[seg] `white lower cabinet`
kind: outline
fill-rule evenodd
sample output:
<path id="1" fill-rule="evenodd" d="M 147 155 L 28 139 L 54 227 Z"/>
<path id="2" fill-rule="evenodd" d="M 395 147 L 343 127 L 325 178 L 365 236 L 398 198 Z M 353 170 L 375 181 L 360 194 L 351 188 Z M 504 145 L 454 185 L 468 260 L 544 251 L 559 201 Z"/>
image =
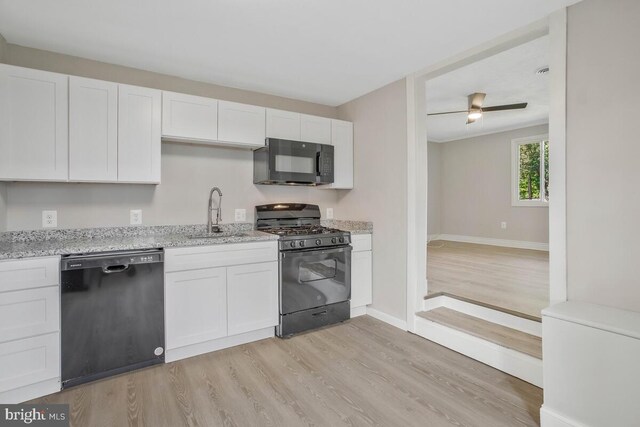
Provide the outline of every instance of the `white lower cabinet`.
<path id="1" fill-rule="evenodd" d="M 167 353 L 165 360 L 169 362 L 275 335 L 273 327 L 278 324 L 278 253 L 276 241 L 165 249 L 165 324 Z"/>
<path id="2" fill-rule="evenodd" d="M 363 308 L 372 303 L 372 254 L 371 235 L 366 234 L 360 235 L 352 235 L 352 243 L 351 286 L 351 309 Z"/>
<path id="3" fill-rule="evenodd" d="M 223 337 L 227 335 L 227 296 L 226 267 L 167 273 L 165 278 L 166 318 L 166 349 L 172 349 Z"/>
<path id="4" fill-rule="evenodd" d="M 48 257 L 0 261 L 0 403 L 18 403 L 58 391 L 60 387 L 60 308 L 59 257 Z"/>
<path id="5" fill-rule="evenodd" d="M 276 325 L 278 321 L 278 289 L 277 285 L 278 277 L 278 265 L 276 261 L 264 263 L 244 265 L 229 267 L 227 275 L 228 321 L 228 331 L 229 335 L 239 334 Z"/>

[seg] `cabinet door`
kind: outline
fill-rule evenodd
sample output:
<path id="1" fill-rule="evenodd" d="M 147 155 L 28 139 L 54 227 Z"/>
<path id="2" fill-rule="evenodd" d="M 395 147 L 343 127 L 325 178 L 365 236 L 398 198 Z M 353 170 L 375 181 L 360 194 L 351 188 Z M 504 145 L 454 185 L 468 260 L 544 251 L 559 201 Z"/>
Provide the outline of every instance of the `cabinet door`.
<path id="1" fill-rule="evenodd" d="M 226 267 L 215 268 L 169 273 L 165 274 L 165 305 L 166 343 L 167 350 L 225 337 L 227 333 L 227 308 Z"/>
<path id="2" fill-rule="evenodd" d="M 352 252 L 352 278 L 351 301 L 351 308 L 364 306 L 372 303 L 372 251 L 362 251 L 360 252 Z"/>
<path id="3" fill-rule="evenodd" d="M 39 382 L 60 377 L 60 339 L 59 332 L 43 335 L 8 342 L 0 343 L 0 393 L 25 386 L 35 384 Z"/>
<path id="4" fill-rule="evenodd" d="M 326 144 L 331 144 L 331 119 L 315 116 L 301 114 L 301 139 L 302 141 Z"/>
<path id="5" fill-rule="evenodd" d="M 299 113 L 272 109 L 266 109 L 266 136 L 270 138 L 275 138 L 293 140 L 300 140 L 301 136 L 301 118 Z"/>
<path id="6" fill-rule="evenodd" d="M 227 288 L 228 298 L 228 327 L 229 335 L 234 335 L 278 325 L 278 263 L 274 261 L 265 263 L 244 265 L 229 267 L 227 272 L 228 276 Z"/>
<path id="7" fill-rule="evenodd" d="M 219 101 L 218 108 L 218 140 L 227 143 L 231 145 L 253 147 L 262 147 L 265 143 L 265 108 L 256 106 L 248 105 L 225 101 Z"/>
<path id="8" fill-rule="evenodd" d="M 331 137 L 334 148 L 334 182 L 330 188 L 345 189 L 353 189 L 353 163 L 354 159 L 353 148 L 353 124 L 349 122 L 337 120 L 332 120 L 332 124 Z"/>
<path id="9" fill-rule="evenodd" d="M 199 142 L 216 141 L 218 136 L 218 100 L 215 99 L 164 91 L 162 94 L 162 136 L 167 139 L 172 139 L 180 141 L 192 141 Z"/>
<path id="10" fill-rule="evenodd" d="M 0 298 L 0 341 L 1 342 L 58 331 L 60 326 L 60 293 L 58 285 L 49 287 L 1 293 Z"/>
<path id="11" fill-rule="evenodd" d="M 118 122 L 118 181 L 142 183 L 160 183 L 161 156 L 161 92 L 153 89 L 126 85 L 119 85 Z"/>
<path id="12" fill-rule="evenodd" d="M 118 174 L 117 165 L 118 138 L 117 140 L 118 85 L 115 83 L 72 76 L 69 79 L 69 179 L 73 181 L 117 181 Z"/>
<path id="13" fill-rule="evenodd" d="M 59 74 L 0 64 L 0 179 L 9 180 L 41 180 L 64 181 L 68 180 L 68 76 Z"/>

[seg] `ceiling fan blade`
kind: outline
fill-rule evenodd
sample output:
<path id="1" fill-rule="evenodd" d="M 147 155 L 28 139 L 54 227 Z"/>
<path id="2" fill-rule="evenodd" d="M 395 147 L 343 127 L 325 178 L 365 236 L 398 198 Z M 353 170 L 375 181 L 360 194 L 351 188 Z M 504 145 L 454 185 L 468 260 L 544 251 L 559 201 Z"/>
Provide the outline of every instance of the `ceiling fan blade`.
<path id="1" fill-rule="evenodd" d="M 429 116 L 440 115 L 448 114 L 461 113 L 468 113 L 468 110 L 461 110 L 459 111 L 439 112 L 437 113 L 430 113 L 426 114 Z"/>
<path id="2" fill-rule="evenodd" d="M 524 102 L 526 103 L 509 104 L 503 105 L 493 106 L 482 108 L 482 112 L 501 111 L 508 110 L 523 109 L 527 107 L 528 103 Z"/>
<path id="3" fill-rule="evenodd" d="M 481 108 L 483 103 L 486 96 L 486 94 L 484 93 L 474 93 L 468 96 L 468 100 L 469 110 L 473 109 L 477 109 Z"/>

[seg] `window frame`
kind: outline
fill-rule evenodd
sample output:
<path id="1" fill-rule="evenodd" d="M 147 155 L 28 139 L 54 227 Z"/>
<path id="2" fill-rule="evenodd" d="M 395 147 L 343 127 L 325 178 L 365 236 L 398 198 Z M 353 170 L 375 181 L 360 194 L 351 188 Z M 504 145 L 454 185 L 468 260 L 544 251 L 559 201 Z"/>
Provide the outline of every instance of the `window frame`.
<path id="1" fill-rule="evenodd" d="M 511 198 L 512 206 L 517 207 L 549 207 L 549 201 L 544 199 L 544 194 L 543 190 L 544 186 L 544 146 L 543 141 L 549 141 L 548 133 L 521 138 L 512 139 L 511 144 Z M 540 173 L 541 181 L 540 183 L 541 195 L 540 199 L 532 200 L 521 200 L 519 197 L 519 177 L 520 155 L 520 146 L 537 143 L 541 145 L 540 156 L 541 156 L 540 167 Z"/>

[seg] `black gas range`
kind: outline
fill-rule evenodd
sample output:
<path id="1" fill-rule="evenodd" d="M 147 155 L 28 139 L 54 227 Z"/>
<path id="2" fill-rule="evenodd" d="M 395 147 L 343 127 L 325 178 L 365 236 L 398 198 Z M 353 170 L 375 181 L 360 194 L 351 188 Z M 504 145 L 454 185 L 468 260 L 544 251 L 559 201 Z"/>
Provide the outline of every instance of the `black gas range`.
<path id="1" fill-rule="evenodd" d="M 281 203 L 256 206 L 256 228 L 261 231 L 279 235 L 280 303 L 280 322 L 275 334 L 281 337 L 288 337 L 297 333 L 350 319 L 351 262 L 351 237 L 349 232 L 322 226 L 320 222 L 320 210 L 317 205 L 297 203 Z"/>

